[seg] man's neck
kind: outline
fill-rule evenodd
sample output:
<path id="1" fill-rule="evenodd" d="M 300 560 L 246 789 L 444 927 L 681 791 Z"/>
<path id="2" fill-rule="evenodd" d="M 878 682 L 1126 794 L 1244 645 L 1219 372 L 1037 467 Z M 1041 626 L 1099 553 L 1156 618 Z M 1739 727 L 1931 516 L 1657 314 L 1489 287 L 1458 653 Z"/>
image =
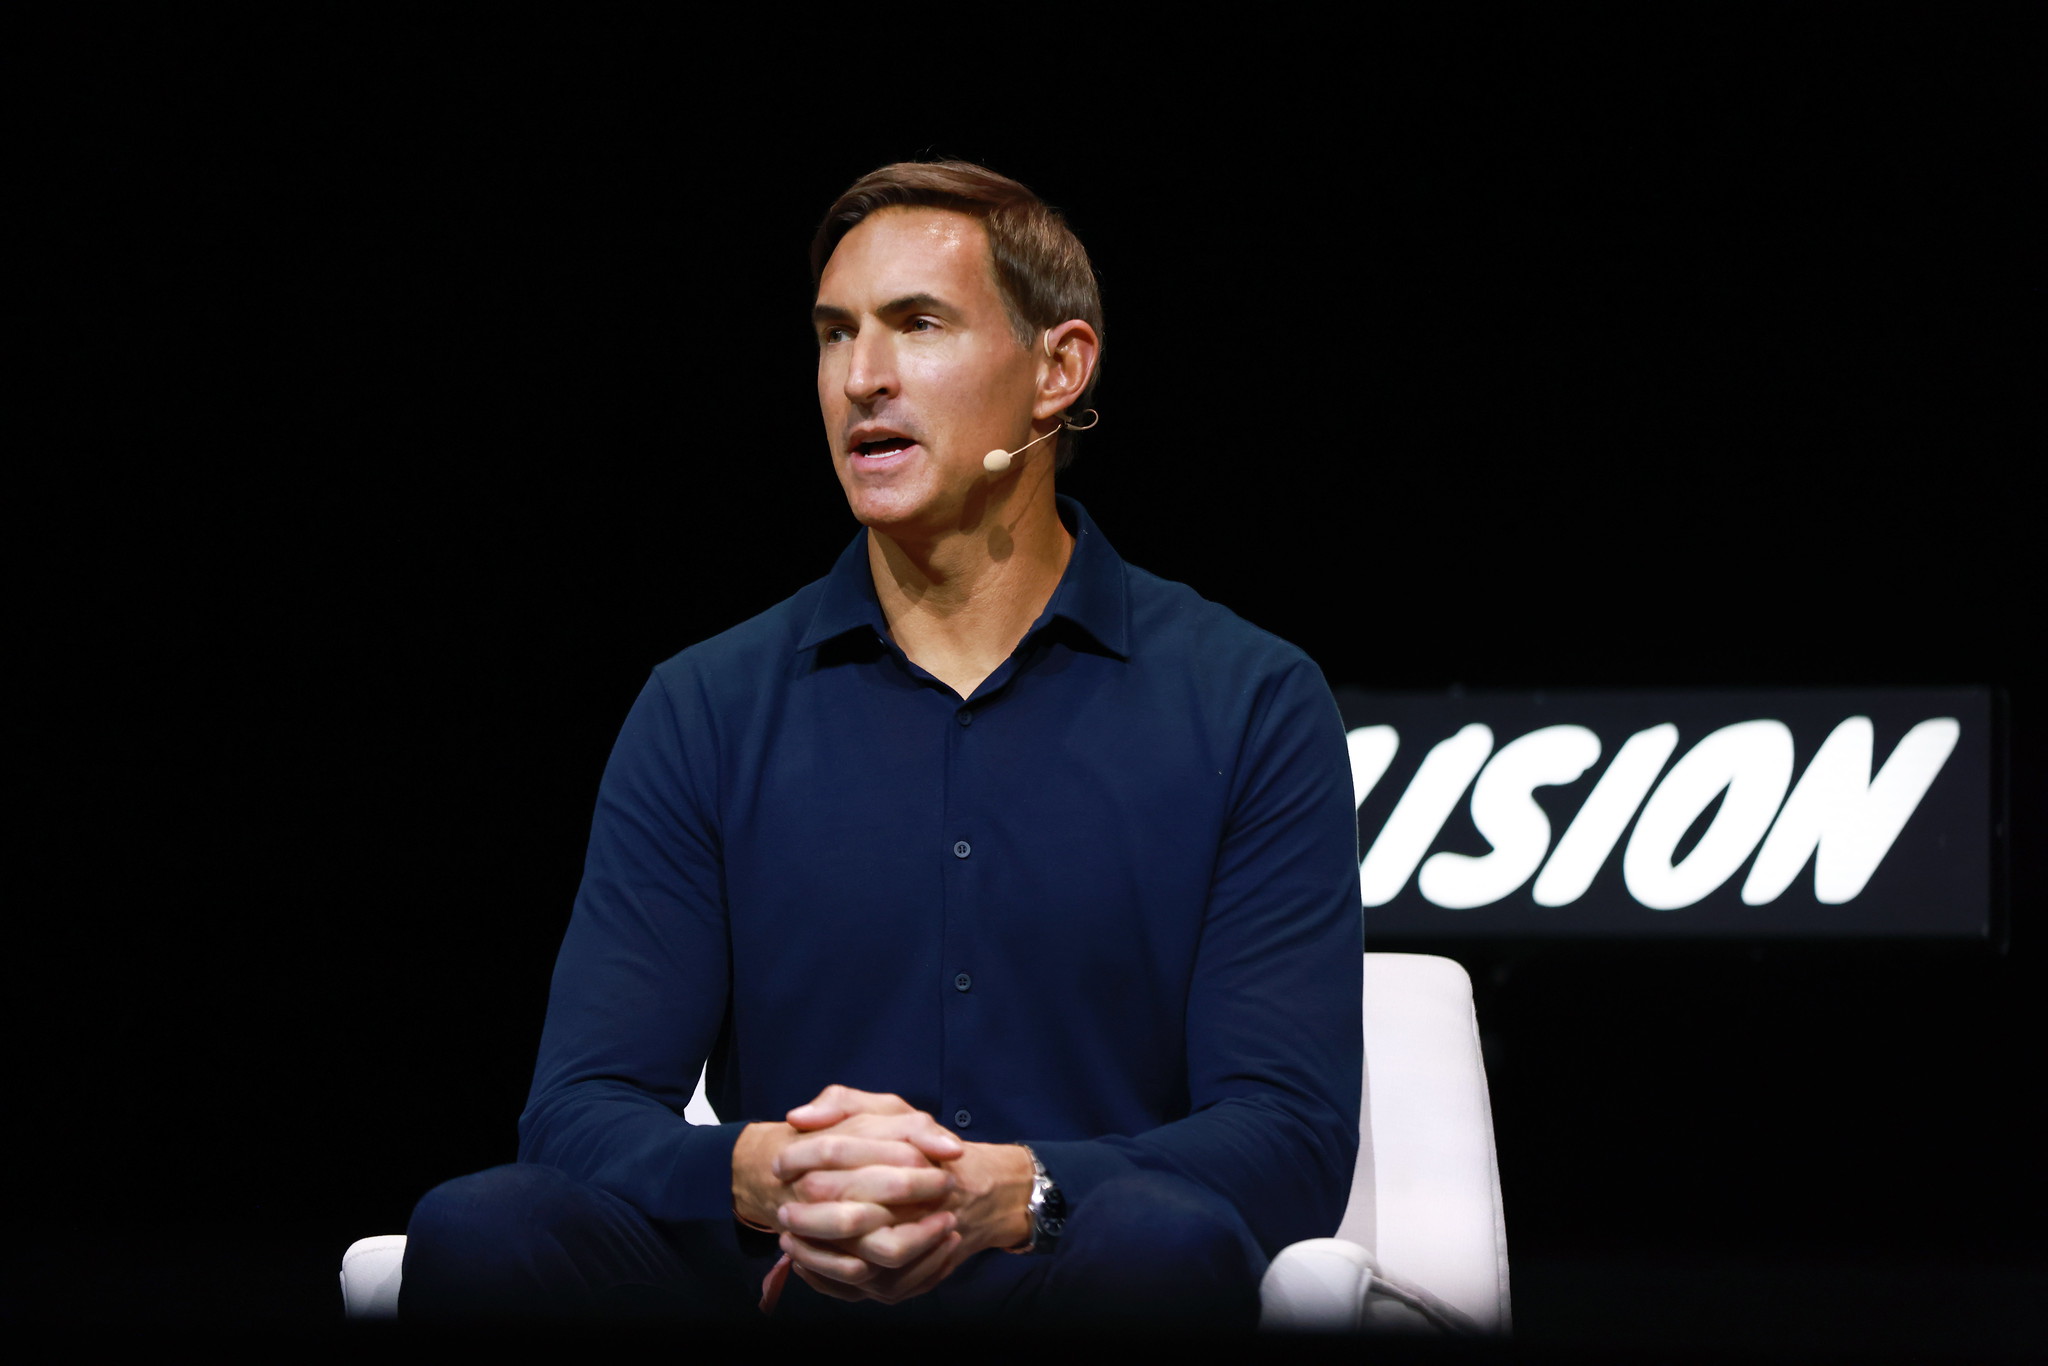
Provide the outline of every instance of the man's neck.
<path id="1" fill-rule="evenodd" d="M 869 528 L 868 557 L 881 606 L 893 640 L 906 656 L 965 698 L 1006 660 L 1051 599 L 1071 555 L 1073 537 L 1060 520 L 1049 480 L 987 509 L 977 524 L 918 539 Z"/>

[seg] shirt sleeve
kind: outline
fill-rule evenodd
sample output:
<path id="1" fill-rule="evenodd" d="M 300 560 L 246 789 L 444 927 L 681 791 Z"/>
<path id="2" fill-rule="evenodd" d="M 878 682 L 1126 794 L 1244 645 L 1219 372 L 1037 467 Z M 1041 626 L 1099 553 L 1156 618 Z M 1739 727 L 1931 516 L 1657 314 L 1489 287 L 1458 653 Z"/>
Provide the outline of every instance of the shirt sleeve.
<path id="1" fill-rule="evenodd" d="M 1321 673 L 1304 657 L 1272 680 L 1244 738 L 1230 821 L 1218 852 L 1187 1009 L 1188 1116 L 1143 1134 L 1066 1141 L 1027 1139 L 1069 1200 L 1077 1205 L 1101 1182 L 1128 1171 L 1160 1170 L 1188 1177 L 1231 1200 L 1269 1256 L 1293 1241 L 1332 1235 L 1343 1217 L 1357 1155 L 1362 1084 L 1362 909 L 1359 895 L 1356 820 L 1341 720 Z"/>
<path id="2" fill-rule="evenodd" d="M 690 675 L 679 672 L 670 686 L 659 672 L 649 679 L 626 719 L 600 785 L 584 875 L 554 972 L 533 1085 L 520 1124 L 519 1160 L 551 1166 L 622 1197 L 652 1217 L 667 1221 L 730 1217 L 732 1151 L 745 1122 L 695 1126 L 682 1116 L 726 1013 L 729 990 L 728 932 L 718 834 L 716 739 L 701 695 L 691 695 Z"/>

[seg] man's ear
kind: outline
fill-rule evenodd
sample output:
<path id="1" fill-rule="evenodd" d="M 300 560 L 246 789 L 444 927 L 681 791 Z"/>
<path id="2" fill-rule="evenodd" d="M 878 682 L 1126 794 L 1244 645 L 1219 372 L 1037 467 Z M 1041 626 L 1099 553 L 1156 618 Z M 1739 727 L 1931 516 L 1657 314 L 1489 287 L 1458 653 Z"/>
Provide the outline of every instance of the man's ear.
<path id="1" fill-rule="evenodd" d="M 1093 327 L 1085 321 L 1073 318 L 1047 330 L 1042 336 L 1038 396 L 1033 410 L 1035 420 L 1044 421 L 1069 408 L 1086 390 L 1096 368 L 1100 349 L 1099 339 Z"/>

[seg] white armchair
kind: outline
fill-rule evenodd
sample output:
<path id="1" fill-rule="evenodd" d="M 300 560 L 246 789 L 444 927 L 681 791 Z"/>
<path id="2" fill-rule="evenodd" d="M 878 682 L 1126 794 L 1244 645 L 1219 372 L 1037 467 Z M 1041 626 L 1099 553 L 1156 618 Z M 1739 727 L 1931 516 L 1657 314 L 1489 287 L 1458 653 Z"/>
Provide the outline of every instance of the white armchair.
<path id="1" fill-rule="evenodd" d="M 1369 953 L 1364 956 L 1363 1028 L 1365 1062 L 1360 1149 L 1350 1200 L 1336 1237 L 1295 1243 L 1276 1256 L 1262 1285 L 1262 1327 L 1281 1329 L 1404 1331 L 1507 1334 L 1511 1321 L 1504 1217 L 1490 1105 L 1468 975 L 1452 959 L 1416 954 Z"/>
<path id="2" fill-rule="evenodd" d="M 1506 1333 L 1510 1322 L 1504 1218 L 1487 1088 L 1468 976 L 1448 958 L 1372 952 L 1364 956 L 1364 1086 L 1360 1151 L 1350 1199 L 1337 1236 L 1294 1244 L 1274 1259 L 1262 1285 L 1262 1326 L 1286 1330 L 1363 1330 Z M 341 1284 L 346 1314 L 353 1319 L 395 1316 L 405 1236 L 385 1235 L 359 1240 L 343 1254 Z M 701 1080 L 685 1116 L 699 1123 L 716 1123 Z"/>

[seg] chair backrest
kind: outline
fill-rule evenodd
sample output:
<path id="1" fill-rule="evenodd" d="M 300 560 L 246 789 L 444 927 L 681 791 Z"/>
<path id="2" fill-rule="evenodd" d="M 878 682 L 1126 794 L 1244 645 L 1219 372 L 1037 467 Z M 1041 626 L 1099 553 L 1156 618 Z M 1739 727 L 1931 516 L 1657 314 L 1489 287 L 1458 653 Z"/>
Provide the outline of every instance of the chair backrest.
<path id="1" fill-rule="evenodd" d="M 1350 1202 L 1337 1236 L 1368 1248 L 1385 1274 L 1425 1289 L 1487 1329 L 1506 1332 L 1511 1322 L 1504 1217 L 1489 1099 L 1469 978 L 1459 963 L 1438 956 L 1371 952 L 1364 956 L 1363 1022 L 1365 1066 L 1360 1155 Z"/>
<path id="2" fill-rule="evenodd" d="M 694 1092 L 684 1111 L 684 1118 L 693 1124 L 716 1125 L 720 1122 L 708 1099 L 706 1090 L 708 1074 L 708 1065 L 700 1073 Z"/>

